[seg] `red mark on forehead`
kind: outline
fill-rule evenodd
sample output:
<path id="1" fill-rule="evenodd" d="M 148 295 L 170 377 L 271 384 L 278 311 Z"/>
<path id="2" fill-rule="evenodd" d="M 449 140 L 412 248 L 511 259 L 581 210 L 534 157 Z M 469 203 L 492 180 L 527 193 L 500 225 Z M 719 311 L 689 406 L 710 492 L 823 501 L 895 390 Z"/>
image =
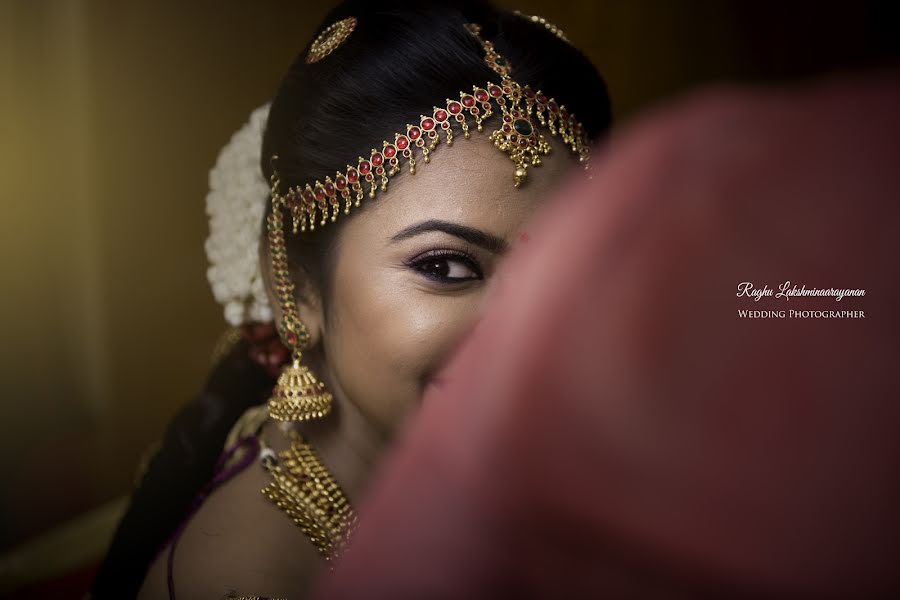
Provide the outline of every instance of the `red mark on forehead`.
<path id="1" fill-rule="evenodd" d="M 519 239 L 521 242 L 526 243 L 530 240 L 530 236 L 527 232 L 523 232 L 520 236 Z"/>

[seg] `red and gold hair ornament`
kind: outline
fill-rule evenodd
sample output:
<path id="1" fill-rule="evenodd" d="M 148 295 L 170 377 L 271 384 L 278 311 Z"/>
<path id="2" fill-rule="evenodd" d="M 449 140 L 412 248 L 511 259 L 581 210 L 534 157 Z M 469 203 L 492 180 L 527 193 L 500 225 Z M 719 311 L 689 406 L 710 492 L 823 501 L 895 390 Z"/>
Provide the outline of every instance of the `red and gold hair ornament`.
<path id="1" fill-rule="evenodd" d="M 539 90 L 518 84 L 510 76 L 512 67 L 496 50 L 491 42 L 483 39 L 478 24 L 467 24 L 466 29 L 480 43 L 485 54 L 485 62 L 499 77 L 499 82 L 488 82 L 483 86 L 474 85 L 471 91 L 460 92 L 458 99 L 449 99 L 441 106 L 435 106 L 430 114 L 421 115 L 417 123 L 407 125 L 404 131 L 395 133 L 393 139 L 383 141 L 380 147 L 372 148 L 367 157 L 360 156 L 357 163 L 315 182 L 289 188 L 282 195 L 278 175 L 274 171 L 271 180 L 271 195 L 275 212 L 286 209 L 290 212 L 294 231 L 305 231 L 335 221 L 340 213 L 349 214 L 352 207 L 359 207 L 366 194 L 374 200 L 378 191 L 387 192 L 389 179 L 400 171 L 402 162 L 407 163 L 410 174 L 416 174 L 417 153 L 425 163 L 430 162 L 430 156 L 442 139 L 449 147 L 454 141 L 454 128 L 467 140 L 470 136 L 469 119 L 473 120 L 477 131 L 482 132 L 485 121 L 497 113 L 501 114 L 499 124 L 489 137 L 495 147 L 507 154 L 515 165 L 514 182 L 517 187 L 525 181 L 528 168 L 540 166 L 544 155 L 551 151 L 551 147 L 536 126 L 535 120 L 552 135 L 559 137 L 583 163 L 589 159 L 589 147 L 582 124 L 563 106 Z"/>

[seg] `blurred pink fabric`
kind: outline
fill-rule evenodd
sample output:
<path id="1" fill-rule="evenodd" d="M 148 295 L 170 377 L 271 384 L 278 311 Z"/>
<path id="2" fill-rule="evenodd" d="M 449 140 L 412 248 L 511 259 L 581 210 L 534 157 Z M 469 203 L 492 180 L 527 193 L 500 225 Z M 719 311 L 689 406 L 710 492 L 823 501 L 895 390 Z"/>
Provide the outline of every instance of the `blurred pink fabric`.
<path id="1" fill-rule="evenodd" d="M 443 386 L 427 398 L 372 490 L 350 549 L 316 596 L 320 599 L 644 598 L 749 597 L 870 598 L 900 594 L 900 391 L 897 362 L 900 357 L 900 203 L 900 77 L 896 71 L 878 71 L 770 89 L 718 88 L 681 100 L 627 127 L 596 155 L 594 180 L 573 182 L 538 220 L 503 269 L 484 317 L 446 370 Z M 865 288 L 865 297 L 737 298 L 739 282 L 774 288 L 787 280 L 806 287 Z M 738 310 L 864 310 L 865 319 L 738 318 Z"/>

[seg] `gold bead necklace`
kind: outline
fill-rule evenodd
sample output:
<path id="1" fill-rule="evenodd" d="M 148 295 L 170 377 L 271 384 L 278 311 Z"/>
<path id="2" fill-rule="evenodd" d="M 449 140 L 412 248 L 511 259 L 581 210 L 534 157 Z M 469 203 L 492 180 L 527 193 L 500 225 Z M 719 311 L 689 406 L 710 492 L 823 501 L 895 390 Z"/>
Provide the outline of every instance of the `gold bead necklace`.
<path id="1" fill-rule="evenodd" d="M 262 448 L 259 458 L 273 480 L 262 490 L 262 494 L 288 515 L 310 540 L 329 563 L 329 567 L 345 545 L 356 523 L 356 515 L 345 495 L 315 451 L 296 430 L 290 429 L 288 433 L 291 443 L 289 448 L 276 454 L 260 437 Z"/>

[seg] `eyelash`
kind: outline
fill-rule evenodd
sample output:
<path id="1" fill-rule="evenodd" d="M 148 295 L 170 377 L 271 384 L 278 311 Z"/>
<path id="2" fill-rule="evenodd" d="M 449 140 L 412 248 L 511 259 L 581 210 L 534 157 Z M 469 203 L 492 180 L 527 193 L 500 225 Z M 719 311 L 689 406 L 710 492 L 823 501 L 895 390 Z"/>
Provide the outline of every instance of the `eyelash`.
<path id="1" fill-rule="evenodd" d="M 430 280 L 444 284 L 452 284 L 484 279 L 483 273 L 475 257 L 468 253 L 456 250 L 431 250 L 416 257 L 407 262 L 407 266 L 415 270 L 420 274 Z M 467 277 L 463 278 L 455 277 L 444 277 L 423 271 L 423 268 L 430 263 L 432 264 L 439 261 L 454 262 L 463 263 L 468 268 L 475 273 L 475 277 Z"/>

